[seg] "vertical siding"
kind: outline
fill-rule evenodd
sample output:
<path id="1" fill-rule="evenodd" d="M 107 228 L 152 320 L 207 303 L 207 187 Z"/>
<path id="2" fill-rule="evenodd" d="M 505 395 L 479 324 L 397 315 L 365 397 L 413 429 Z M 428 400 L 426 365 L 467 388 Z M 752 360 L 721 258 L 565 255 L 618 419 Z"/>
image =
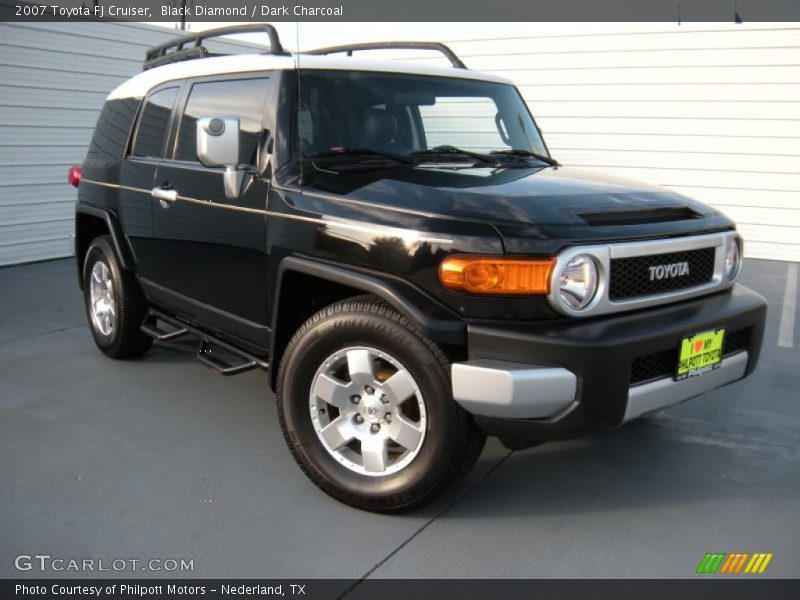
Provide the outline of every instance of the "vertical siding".
<path id="1" fill-rule="evenodd" d="M 555 23 L 545 31 L 538 27 L 529 37 L 447 40 L 468 67 L 507 76 L 518 85 L 541 127 L 553 154 L 563 163 L 662 185 L 715 206 L 736 220 L 745 239 L 747 256 L 800 261 L 800 26 L 796 24 L 644 24 L 599 25 L 593 30 Z M 425 54 L 412 59 L 445 64 L 441 58 Z"/>
<path id="2" fill-rule="evenodd" d="M 108 92 L 139 71 L 146 48 L 176 35 L 175 31 L 137 24 L 49 23 L 0 23 L 0 266 L 71 255 L 70 235 L 73 230 L 75 189 L 66 184 L 66 172 L 70 165 L 82 162 L 100 109 Z M 240 50 L 250 46 L 238 44 L 218 44 Z"/>

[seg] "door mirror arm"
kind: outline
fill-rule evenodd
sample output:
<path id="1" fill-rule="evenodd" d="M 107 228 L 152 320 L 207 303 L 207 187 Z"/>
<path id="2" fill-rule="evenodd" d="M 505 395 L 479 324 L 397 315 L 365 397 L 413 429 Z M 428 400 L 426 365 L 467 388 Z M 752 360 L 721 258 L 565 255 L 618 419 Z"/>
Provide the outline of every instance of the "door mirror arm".
<path id="1" fill-rule="evenodd" d="M 233 165 L 227 165 L 225 169 L 223 176 L 225 197 L 228 199 L 236 199 L 240 196 L 242 185 L 244 181 L 245 171 Z"/>
<path id="2" fill-rule="evenodd" d="M 259 146 L 260 150 L 258 160 L 257 176 L 262 179 L 268 179 L 270 176 L 272 156 L 274 149 L 274 140 L 269 129 L 262 129 L 261 138 Z"/>

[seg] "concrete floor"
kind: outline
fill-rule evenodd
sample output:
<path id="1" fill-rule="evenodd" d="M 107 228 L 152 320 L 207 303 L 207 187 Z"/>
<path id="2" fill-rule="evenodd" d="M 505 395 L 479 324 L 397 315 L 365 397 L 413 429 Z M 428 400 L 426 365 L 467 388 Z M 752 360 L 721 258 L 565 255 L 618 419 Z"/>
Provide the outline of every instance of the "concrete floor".
<path id="1" fill-rule="evenodd" d="M 748 261 L 742 282 L 766 296 L 771 306 L 761 366 L 753 377 L 619 430 L 513 453 L 491 440 L 472 475 L 433 505 L 407 516 L 377 516 L 345 507 L 319 492 L 297 468 L 284 444 L 264 372 L 252 372 L 226 380 L 197 365 L 189 345 L 159 346 L 139 361 L 114 362 L 96 350 L 86 325 L 72 260 L 0 269 L 0 577 L 77 576 L 81 574 L 14 570 L 14 556 L 41 553 L 65 559 L 194 559 L 194 570 L 181 575 L 202 577 L 360 578 L 365 577 L 691 577 L 706 552 L 774 552 L 766 577 L 800 577 L 800 337 L 791 330 L 796 301 L 785 291 L 789 263 Z M 160 576 L 158 572 L 123 571 L 116 576 Z"/>

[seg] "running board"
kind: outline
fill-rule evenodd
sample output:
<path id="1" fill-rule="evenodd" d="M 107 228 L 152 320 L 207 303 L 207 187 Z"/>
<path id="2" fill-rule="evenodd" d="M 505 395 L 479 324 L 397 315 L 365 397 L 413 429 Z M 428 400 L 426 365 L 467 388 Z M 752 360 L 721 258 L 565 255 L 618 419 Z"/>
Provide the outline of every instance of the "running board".
<path id="1" fill-rule="evenodd" d="M 171 341 L 186 335 L 192 335 L 200 338 L 200 343 L 197 351 L 196 358 L 200 363 L 221 375 L 227 376 L 239 374 L 257 368 L 267 370 L 269 366 L 267 362 L 231 345 L 208 333 L 195 328 L 172 317 L 166 315 L 157 310 L 151 309 L 141 327 L 141 331 L 158 341 Z M 239 361 L 231 362 L 215 353 L 215 349 L 221 351 Z M 158 320 L 175 329 L 168 331 L 158 326 Z"/>
<path id="2" fill-rule="evenodd" d="M 141 326 L 141 331 L 156 341 L 165 342 L 174 340 L 189 334 L 189 330 L 184 326 L 174 321 L 168 320 L 164 317 L 154 311 L 150 311 Z M 160 319 L 177 329 L 171 331 L 167 331 L 158 327 L 158 320 Z"/>
<path id="3" fill-rule="evenodd" d="M 196 355 L 197 359 L 200 363 L 221 375 L 227 376 L 234 375 L 260 367 L 260 361 L 254 357 L 207 335 L 202 338 Z M 214 354 L 214 345 L 218 346 L 228 353 L 241 360 L 242 362 L 232 364 L 225 360 Z M 267 368 L 265 364 L 263 368 Z"/>

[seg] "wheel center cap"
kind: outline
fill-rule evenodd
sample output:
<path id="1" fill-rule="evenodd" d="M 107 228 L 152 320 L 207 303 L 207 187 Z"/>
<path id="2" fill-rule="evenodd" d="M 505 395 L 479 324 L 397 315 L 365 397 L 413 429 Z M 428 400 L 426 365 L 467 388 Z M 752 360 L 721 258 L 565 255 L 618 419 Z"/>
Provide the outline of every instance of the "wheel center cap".
<path id="1" fill-rule="evenodd" d="M 366 422 L 376 423 L 381 421 L 385 412 L 383 404 L 377 395 L 366 395 L 362 397 L 361 405 L 358 410 Z"/>

